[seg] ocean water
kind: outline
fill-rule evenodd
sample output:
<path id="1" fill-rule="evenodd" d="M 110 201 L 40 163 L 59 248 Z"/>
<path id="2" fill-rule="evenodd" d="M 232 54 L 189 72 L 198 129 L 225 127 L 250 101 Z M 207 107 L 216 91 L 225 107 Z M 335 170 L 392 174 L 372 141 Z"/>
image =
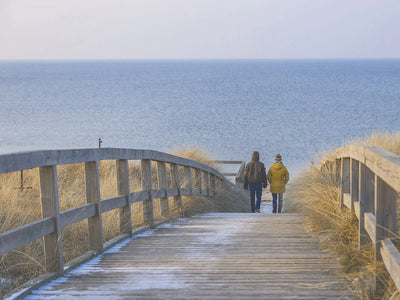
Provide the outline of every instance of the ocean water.
<path id="1" fill-rule="evenodd" d="M 102 147 L 117 147 L 169 151 L 190 146 L 204 149 L 216 159 L 249 161 L 253 151 L 259 151 L 261 160 L 268 166 L 273 163 L 275 154 L 281 153 L 284 162 L 293 173 L 308 165 L 318 153 L 333 150 L 351 139 L 364 136 L 376 131 L 400 131 L 400 60 L 212 60 L 208 61 L 48 61 L 0 62 L 0 153 L 50 149 L 95 148 L 99 137 L 103 140 Z"/>

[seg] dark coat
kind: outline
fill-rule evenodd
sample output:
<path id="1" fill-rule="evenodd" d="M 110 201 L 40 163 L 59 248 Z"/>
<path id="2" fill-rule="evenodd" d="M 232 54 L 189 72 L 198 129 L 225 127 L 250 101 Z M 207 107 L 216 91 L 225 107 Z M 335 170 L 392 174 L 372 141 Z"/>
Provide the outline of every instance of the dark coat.
<path id="1" fill-rule="evenodd" d="M 247 189 L 249 185 L 251 186 L 255 186 L 262 185 L 264 189 L 265 188 L 267 187 L 267 179 L 266 170 L 264 164 L 259 161 L 259 154 L 256 150 L 252 155 L 252 160 L 246 165 L 244 175 L 244 188 Z"/>

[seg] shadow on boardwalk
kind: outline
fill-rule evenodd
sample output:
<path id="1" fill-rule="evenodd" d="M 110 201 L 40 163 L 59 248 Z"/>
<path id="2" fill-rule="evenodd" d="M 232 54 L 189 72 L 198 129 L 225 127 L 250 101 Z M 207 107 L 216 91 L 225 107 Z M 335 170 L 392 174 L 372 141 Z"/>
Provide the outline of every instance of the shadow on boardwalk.
<path id="1" fill-rule="evenodd" d="M 245 214 L 219 213 L 202 215 L 188 219 L 180 219 L 173 223 L 166 223 L 153 230 L 147 231 L 114 247 L 107 252 L 36 291 L 25 299 L 202 299 L 351 299 L 346 282 L 335 275 L 337 264 L 329 258 L 328 253 L 319 249 L 317 241 L 310 236 L 301 224 L 304 217 L 293 214 Z"/>

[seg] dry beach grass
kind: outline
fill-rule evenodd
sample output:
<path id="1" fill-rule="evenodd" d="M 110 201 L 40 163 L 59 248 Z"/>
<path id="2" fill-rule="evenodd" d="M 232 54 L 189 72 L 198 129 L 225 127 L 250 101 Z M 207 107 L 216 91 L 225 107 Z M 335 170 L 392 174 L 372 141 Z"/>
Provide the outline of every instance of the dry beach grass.
<path id="1" fill-rule="evenodd" d="M 6 174 L 0 174 L 0 233 L 4 232 L 41 219 L 41 208 L 39 178 L 38 169 L 23 171 L 23 189 L 20 188 L 20 171 Z M 0 277 L 3 281 L 5 292 L 45 272 L 42 238 L 34 242 L 1 256 L 0 261 Z M 192 215 L 205 212 L 220 211 L 238 211 L 243 212 L 248 210 L 247 198 L 239 193 L 235 193 L 225 185 L 218 184 L 216 188 L 216 194 L 214 198 L 198 197 L 182 197 L 183 209 L 179 211 L 170 198 L 170 213 L 172 218 Z M 57 166 L 57 171 L 59 192 L 60 210 L 63 211 L 86 204 L 85 179 L 85 164 Z M 87 221 L 85 220 L 63 228 L 62 233 L 64 262 L 67 262 L 89 251 Z M 101 200 L 117 196 L 117 175 L 114 161 L 102 161 L 99 166 L 100 190 Z M 102 214 L 103 228 L 103 239 L 107 241 L 119 235 L 119 210 L 113 210 Z M 189 148 L 181 150 L 176 150 L 172 154 L 195 160 L 216 167 L 209 163 L 211 157 L 202 150 L 193 148 Z M 141 190 L 141 176 L 140 161 L 129 161 L 130 192 Z M 142 226 L 143 221 L 142 202 L 132 204 L 132 221 L 135 228 Z M 162 221 L 160 210 L 159 199 L 154 200 L 154 215 L 155 221 Z M 152 163 L 154 188 L 157 189 L 157 174 L 156 163 Z"/>
<path id="2" fill-rule="evenodd" d="M 350 214 L 347 208 L 340 209 L 338 204 L 340 196 L 340 183 L 338 177 L 340 170 L 336 170 L 336 164 L 332 164 L 321 169 L 312 164 L 310 168 L 302 171 L 292 183 L 288 192 L 288 199 L 286 207 L 286 211 L 295 211 L 306 215 L 312 232 L 318 236 L 323 247 L 332 251 L 338 258 L 341 265 L 341 275 L 349 278 L 357 295 L 361 299 L 376 299 L 372 292 L 371 279 L 375 274 L 378 278 L 378 284 L 384 285 L 384 292 L 378 295 L 379 299 L 399 299 L 400 295 L 381 263 L 375 264 L 372 245 L 365 246 L 360 251 L 358 247 L 358 221 L 355 215 Z M 370 145 L 383 148 L 395 154 L 400 156 L 400 132 L 393 133 L 381 132 L 365 138 L 360 138 L 348 144 Z"/>

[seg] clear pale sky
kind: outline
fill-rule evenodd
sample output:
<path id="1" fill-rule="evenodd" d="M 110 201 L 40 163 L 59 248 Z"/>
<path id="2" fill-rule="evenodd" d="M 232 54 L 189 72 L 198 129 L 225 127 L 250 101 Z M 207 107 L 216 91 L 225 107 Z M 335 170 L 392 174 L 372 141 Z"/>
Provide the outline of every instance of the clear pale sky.
<path id="1" fill-rule="evenodd" d="M 0 0 L 0 59 L 225 59 L 302 58 L 383 58 L 400 57 L 400 0 Z"/>

